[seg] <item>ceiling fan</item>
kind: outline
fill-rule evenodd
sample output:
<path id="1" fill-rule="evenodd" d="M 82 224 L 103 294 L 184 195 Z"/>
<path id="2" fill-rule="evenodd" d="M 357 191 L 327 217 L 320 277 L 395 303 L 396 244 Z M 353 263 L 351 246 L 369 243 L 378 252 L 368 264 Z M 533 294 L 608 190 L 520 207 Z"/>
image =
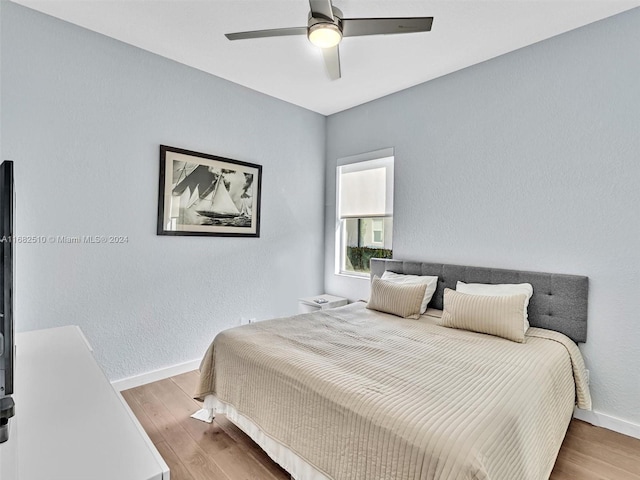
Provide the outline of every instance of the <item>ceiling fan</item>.
<path id="1" fill-rule="evenodd" d="M 329 77 L 333 80 L 339 79 L 341 75 L 338 45 L 343 37 L 385 34 L 396 34 L 422 32 L 427 32 L 431 30 L 433 17 L 383 18 L 343 18 L 342 12 L 337 8 L 333 6 L 331 0 L 309 0 L 310 8 L 308 23 L 307 27 L 293 27 L 232 33 L 224 35 L 230 40 L 236 40 L 295 35 L 306 35 L 312 44 L 322 49 L 324 61 Z"/>

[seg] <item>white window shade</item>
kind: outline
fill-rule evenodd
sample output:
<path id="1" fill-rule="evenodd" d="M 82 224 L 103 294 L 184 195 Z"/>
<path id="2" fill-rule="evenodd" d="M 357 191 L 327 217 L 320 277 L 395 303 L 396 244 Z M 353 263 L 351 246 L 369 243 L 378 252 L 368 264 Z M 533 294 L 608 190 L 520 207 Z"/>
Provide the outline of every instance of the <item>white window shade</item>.
<path id="1" fill-rule="evenodd" d="M 338 170 L 338 201 L 339 209 L 338 214 L 341 219 L 350 218 L 381 217 L 393 215 L 393 157 L 385 158 L 341 166 Z"/>

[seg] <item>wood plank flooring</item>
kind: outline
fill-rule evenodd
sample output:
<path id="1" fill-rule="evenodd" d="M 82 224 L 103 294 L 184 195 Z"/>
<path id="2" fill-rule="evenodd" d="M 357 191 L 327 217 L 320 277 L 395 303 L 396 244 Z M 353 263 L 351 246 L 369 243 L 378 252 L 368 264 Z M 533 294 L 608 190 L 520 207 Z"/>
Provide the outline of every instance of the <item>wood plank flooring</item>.
<path id="1" fill-rule="evenodd" d="M 122 394 L 171 470 L 171 480 L 289 480 L 289 475 L 274 462 L 246 435 L 222 415 L 217 416 L 211 425 L 189 418 L 202 405 L 190 397 L 198 379 L 198 373 L 194 371 L 125 391 Z M 629 437 L 573 419 L 551 476 L 549 480 L 640 480 L 640 440 Z"/>

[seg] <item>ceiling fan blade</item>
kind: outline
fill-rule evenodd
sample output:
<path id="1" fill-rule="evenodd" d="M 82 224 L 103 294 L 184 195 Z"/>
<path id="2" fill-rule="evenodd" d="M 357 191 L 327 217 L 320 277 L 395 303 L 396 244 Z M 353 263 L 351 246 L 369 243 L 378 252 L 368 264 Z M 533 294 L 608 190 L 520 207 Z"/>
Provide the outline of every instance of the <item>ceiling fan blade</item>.
<path id="1" fill-rule="evenodd" d="M 341 78 L 341 70 L 340 65 L 339 50 L 338 46 L 330 48 L 322 49 L 322 54 L 323 54 L 325 66 L 328 74 L 332 81 Z"/>
<path id="2" fill-rule="evenodd" d="M 252 39 L 257 38 L 273 37 L 297 35 L 307 35 L 307 27 L 292 27 L 290 28 L 283 28 L 263 30 L 240 32 L 225 34 L 226 37 L 230 40 Z"/>
<path id="3" fill-rule="evenodd" d="M 309 0 L 311 11 L 312 16 L 316 18 L 320 17 L 324 17 L 331 21 L 335 20 L 334 19 L 333 10 L 331 0 Z"/>
<path id="4" fill-rule="evenodd" d="M 342 20 L 343 37 L 385 34 L 396 34 L 420 32 L 427 32 L 431 30 L 433 21 L 433 17 L 411 17 L 407 18 L 368 18 L 346 19 Z"/>

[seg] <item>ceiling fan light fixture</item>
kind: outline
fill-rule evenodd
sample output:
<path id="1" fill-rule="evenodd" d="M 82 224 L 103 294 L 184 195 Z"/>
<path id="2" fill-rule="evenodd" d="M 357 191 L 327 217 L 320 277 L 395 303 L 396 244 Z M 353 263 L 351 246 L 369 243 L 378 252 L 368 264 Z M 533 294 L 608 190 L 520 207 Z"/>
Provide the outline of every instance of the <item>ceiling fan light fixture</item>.
<path id="1" fill-rule="evenodd" d="M 331 48 L 337 46 L 340 42 L 342 38 L 342 33 L 337 25 L 330 23 L 318 23 L 309 27 L 308 38 L 312 44 L 320 48 Z"/>

